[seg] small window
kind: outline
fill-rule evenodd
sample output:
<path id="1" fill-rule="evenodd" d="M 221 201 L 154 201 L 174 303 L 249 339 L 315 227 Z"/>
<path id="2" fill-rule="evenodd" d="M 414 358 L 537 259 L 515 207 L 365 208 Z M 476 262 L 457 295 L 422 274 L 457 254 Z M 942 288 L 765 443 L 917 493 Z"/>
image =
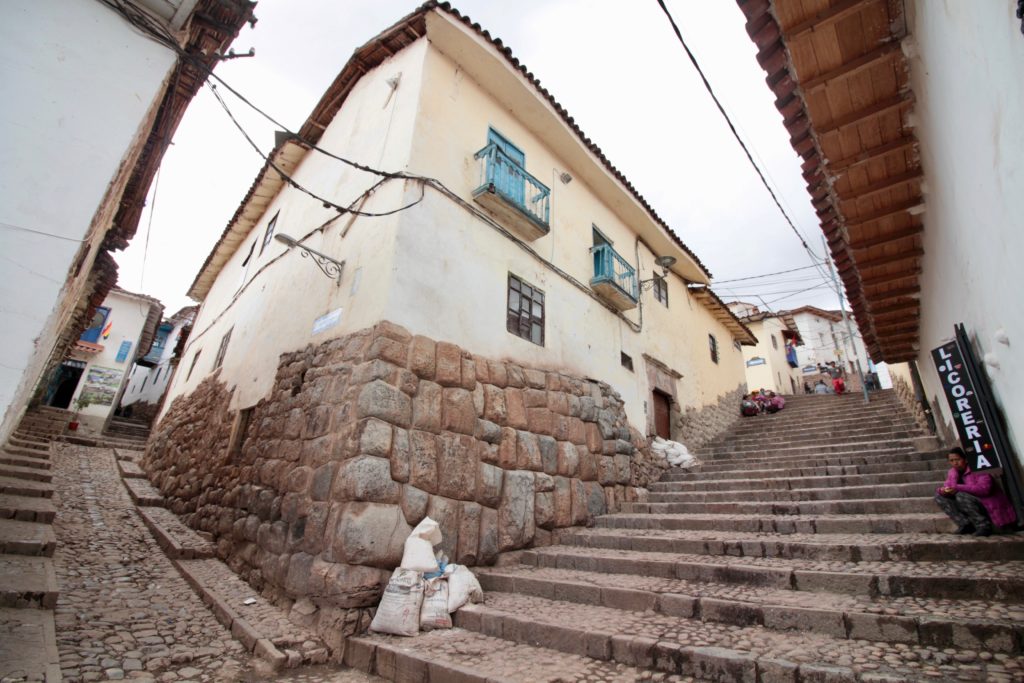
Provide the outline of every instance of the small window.
<path id="1" fill-rule="evenodd" d="M 778 344 L 776 336 L 773 334 L 771 334 L 771 340 L 773 348 L 773 349 L 778 350 Z"/>
<path id="2" fill-rule="evenodd" d="M 631 372 L 635 371 L 634 370 L 633 360 L 630 356 L 623 352 L 620 352 L 620 357 L 621 365 L 625 368 Z"/>
<path id="3" fill-rule="evenodd" d="M 274 234 L 276 223 L 280 212 L 278 211 L 269 222 L 267 226 L 260 250 L 260 255 L 261 255 L 272 239 Z"/>
<path id="4" fill-rule="evenodd" d="M 709 342 L 710 356 L 712 361 L 717 364 L 719 363 L 719 357 L 717 341 L 713 334 L 708 334 Z"/>
<path id="5" fill-rule="evenodd" d="M 213 369 L 215 370 L 221 368 L 228 347 L 233 328 L 224 335 L 221 341 L 215 360 Z"/>
<path id="6" fill-rule="evenodd" d="M 189 380 L 198 360 L 201 353 L 201 349 L 196 351 L 196 352 L 189 367 L 189 370 L 186 376 L 186 382 Z"/>
<path id="7" fill-rule="evenodd" d="M 239 410 L 234 421 L 229 441 L 229 455 L 232 460 L 236 460 L 241 453 L 242 448 L 252 415 L 253 407 Z"/>
<path id="8" fill-rule="evenodd" d="M 141 385 L 141 389 L 144 389 L 146 385 L 148 378 L 148 374 L 145 376 L 144 377 Z"/>
<path id="9" fill-rule="evenodd" d="M 516 276 L 509 274 L 508 279 L 507 314 L 507 331 L 541 346 L 544 346 L 544 321 L 545 317 L 544 308 L 545 304 L 544 293 Z"/>
<path id="10" fill-rule="evenodd" d="M 738 352 L 742 351 L 742 346 L 740 342 L 734 339 L 733 343 L 734 349 Z"/>
<path id="11" fill-rule="evenodd" d="M 655 298 L 667 307 L 669 306 L 668 293 L 667 278 L 661 276 L 655 273 L 653 279 L 653 290 Z"/>
<path id="12" fill-rule="evenodd" d="M 105 328 L 110 311 L 107 307 L 100 306 L 95 309 L 89 328 L 82 332 L 79 340 L 92 343 L 98 343 Z"/>
<path id="13" fill-rule="evenodd" d="M 607 237 L 597 226 L 592 224 L 592 232 L 593 246 L 599 246 L 605 244 L 612 246 L 613 242 L 609 239 Z"/>

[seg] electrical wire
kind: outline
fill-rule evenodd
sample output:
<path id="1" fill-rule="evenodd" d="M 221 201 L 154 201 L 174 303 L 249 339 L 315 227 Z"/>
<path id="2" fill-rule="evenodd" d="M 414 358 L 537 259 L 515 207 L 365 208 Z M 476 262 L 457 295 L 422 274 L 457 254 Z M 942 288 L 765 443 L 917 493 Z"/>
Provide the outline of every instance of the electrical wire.
<path id="1" fill-rule="evenodd" d="M 729 282 L 735 282 L 768 277 L 776 275 L 784 274 L 815 268 L 816 264 L 806 266 L 759 275 L 715 281 L 713 284 L 717 285 Z"/>

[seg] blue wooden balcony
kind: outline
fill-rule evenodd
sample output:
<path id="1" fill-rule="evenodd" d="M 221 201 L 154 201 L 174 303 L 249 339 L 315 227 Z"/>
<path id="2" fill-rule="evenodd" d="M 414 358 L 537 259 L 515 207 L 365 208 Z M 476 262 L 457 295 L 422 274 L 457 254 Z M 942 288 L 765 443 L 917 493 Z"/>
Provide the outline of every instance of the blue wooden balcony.
<path id="1" fill-rule="evenodd" d="M 531 241 L 549 234 L 550 189 L 531 175 L 495 143 L 490 143 L 474 155 L 480 166 L 480 183 L 473 193 L 474 199 L 498 217 L 502 224 L 524 240 Z"/>
<path id="2" fill-rule="evenodd" d="M 627 262 L 608 244 L 600 244 L 591 248 L 594 264 L 594 275 L 590 282 L 591 287 L 603 298 L 620 310 L 627 310 L 637 307 L 639 294 L 638 283 L 634 268 Z"/>

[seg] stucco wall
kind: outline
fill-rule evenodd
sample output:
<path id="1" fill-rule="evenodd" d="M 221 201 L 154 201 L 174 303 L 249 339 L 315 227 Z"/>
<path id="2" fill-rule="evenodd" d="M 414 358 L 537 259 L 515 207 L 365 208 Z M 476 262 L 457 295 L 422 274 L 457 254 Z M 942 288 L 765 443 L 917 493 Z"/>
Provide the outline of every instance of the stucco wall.
<path id="1" fill-rule="evenodd" d="M 173 52 L 144 37 L 110 9 L 97 2 L 39 2 L 35 0 L 12 0 L 0 4 L 0 79 L 5 85 L 0 121 L 5 133 L 0 139 L 0 254 L 6 276 L 0 280 L 0 300 L 6 313 L 0 336 L 4 359 L 0 366 L 0 441 L 6 438 L 24 407 L 52 349 L 52 342 L 71 316 L 100 241 L 116 206 L 107 200 L 112 184 L 124 183 L 123 164 L 138 151 L 142 136 L 175 58 Z"/>
<path id="2" fill-rule="evenodd" d="M 953 325 L 962 321 L 971 335 L 979 358 L 989 353 L 998 365 L 985 368 L 1002 409 L 1018 454 L 1024 453 L 1024 403 L 1010 399 L 1024 384 L 1024 302 L 1018 290 L 1020 255 L 1024 253 L 1024 161 L 1020 152 L 1024 147 L 1024 97 L 1020 70 L 1024 60 L 1024 42 L 1011 0 L 975 3 L 917 1 L 908 4 L 912 41 L 911 78 L 917 104 L 914 115 L 927 187 L 924 219 L 919 366 L 929 402 L 940 406 L 940 419 L 951 426 L 951 419 L 929 351 L 953 336 Z M 1006 336 L 1008 345 L 996 340 L 997 332 Z"/>
<path id="3" fill-rule="evenodd" d="M 763 389 L 783 394 L 794 394 L 791 378 L 796 382 L 796 393 L 803 392 L 803 380 L 799 370 L 791 368 L 786 359 L 786 341 L 782 335 L 782 331 L 788 328 L 777 318 L 767 318 L 747 325 L 758 339 L 758 345 L 751 347 L 743 347 L 744 364 L 754 359 L 764 359 L 764 364 L 746 366 L 746 383 L 751 390 Z M 774 335 L 775 345 L 771 342 Z"/>

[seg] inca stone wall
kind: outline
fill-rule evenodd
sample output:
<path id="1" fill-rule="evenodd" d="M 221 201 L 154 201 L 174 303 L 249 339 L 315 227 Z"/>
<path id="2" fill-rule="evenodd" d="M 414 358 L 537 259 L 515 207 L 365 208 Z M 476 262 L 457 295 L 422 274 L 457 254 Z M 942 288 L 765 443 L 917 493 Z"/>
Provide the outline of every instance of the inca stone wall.
<path id="1" fill-rule="evenodd" d="M 362 629 L 402 551 L 404 538 L 426 514 L 440 523 L 444 536 L 442 547 L 451 560 L 468 565 L 489 564 L 501 552 L 550 543 L 554 529 L 588 523 L 625 501 L 643 500 L 648 483 L 659 478 L 666 464 L 652 457 L 641 434 L 628 426 L 621 399 L 608 385 L 475 356 L 453 344 L 429 340 L 385 321 L 370 329 L 281 356 L 273 393 L 251 410 L 245 435 L 232 436 L 240 417 L 227 409 L 231 397 L 215 373 L 189 395 L 176 399 L 152 436 L 143 465 L 172 508 L 194 527 L 215 535 L 220 555 L 258 590 L 282 603 L 295 603 L 291 615 L 334 641 Z"/>
<path id="2" fill-rule="evenodd" d="M 915 396 L 915 392 L 911 384 L 898 375 L 892 377 L 894 391 L 901 404 L 905 407 L 916 423 L 920 428 L 926 431 L 930 431 L 926 415 L 922 406 Z"/>
<path id="3" fill-rule="evenodd" d="M 689 450 L 702 446 L 727 430 L 739 417 L 739 408 L 742 396 L 746 393 L 746 384 L 741 384 L 736 389 L 721 396 L 716 403 L 698 409 L 690 407 L 678 413 L 673 413 L 673 424 L 672 429 L 673 439 L 686 445 Z"/>

